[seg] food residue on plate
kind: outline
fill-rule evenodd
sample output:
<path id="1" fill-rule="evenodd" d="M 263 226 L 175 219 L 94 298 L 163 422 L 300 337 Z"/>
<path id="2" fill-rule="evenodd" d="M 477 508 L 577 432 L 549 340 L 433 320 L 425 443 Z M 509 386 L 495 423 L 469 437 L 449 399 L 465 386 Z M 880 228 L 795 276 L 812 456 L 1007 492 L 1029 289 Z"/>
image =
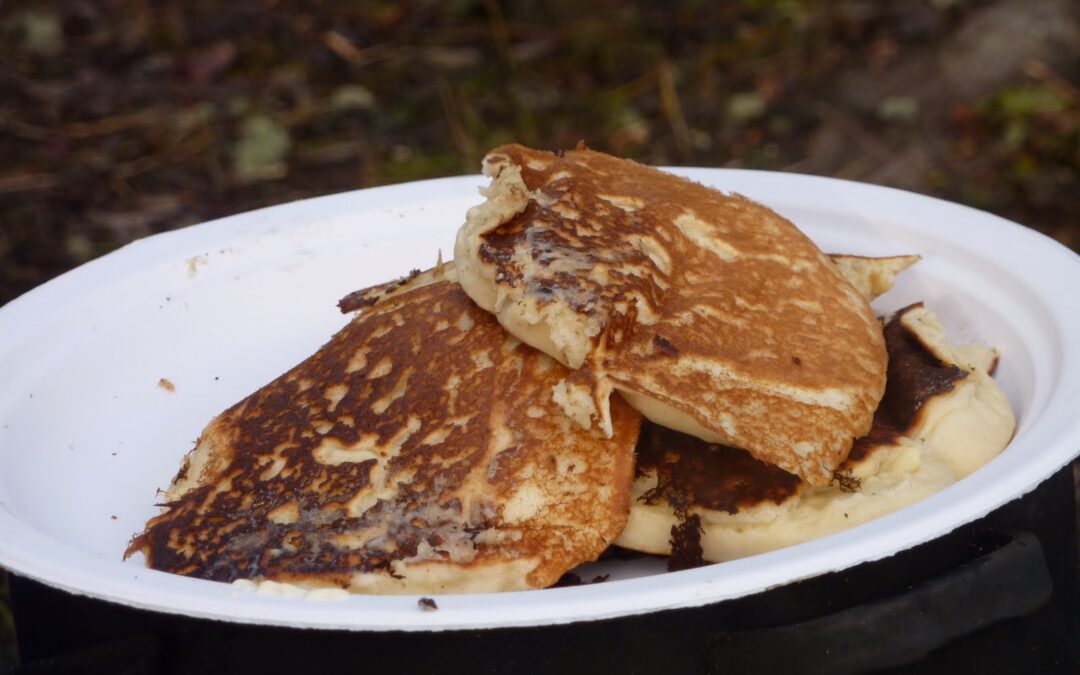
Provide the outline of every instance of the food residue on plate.
<path id="1" fill-rule="evenodd" d="M 193 278 L 198 274 L 198 265 L 204 265 L 208 263 L 208 257 L 205 253 L 191 257 L 186 261 L 188 278 Z"/>

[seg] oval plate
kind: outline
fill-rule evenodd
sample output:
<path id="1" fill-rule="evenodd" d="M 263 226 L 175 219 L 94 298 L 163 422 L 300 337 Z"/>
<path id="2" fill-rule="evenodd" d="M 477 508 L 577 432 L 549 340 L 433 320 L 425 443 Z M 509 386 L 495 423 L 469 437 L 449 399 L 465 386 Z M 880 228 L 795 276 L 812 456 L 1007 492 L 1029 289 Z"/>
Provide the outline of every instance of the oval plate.
<path id="1" fill-rule="evenodd" d="M 705 169 L 670 169 L 694 180 L 758 200 L 790 218 L 826 251 L 875 255 L 918 253 L 924 257 L 874 308 L 881 313 L 921 299 L 940 316 L 954 340 L 987 342 L 1002 349 L 998 378 L 1018 413 L 1018 435 L 1000 457 L 950 488 L 908 508 L 851 530 L 772 553 L 676 573 L 665 573 L 654 563 L 596 563 L 585 573 L 612 573 L 607 583 L 538 591 L 437 597 L 439 612 L 420 611 L 415 596 L 353 596 L 336 600 L 273 596 L 145 569 L 140 560 L 121 561 L 127 542 L 157 510 L 155 489 L 166 487 L 199 433 L 211 417 L 309 355 L 346 321 L 335 305 L 344 294 L 434 264 L 439 249 L 449 258 L 466 209 L 480 201 L 478 175 L 356 191 L 268 208 L 137 241 L 43 285 L 0 310 L 0 566 L 66 590 L 145 609 L 250 623 L 356 630 L 431 630 L 556 624 L 713 603 L 877 559 L 942 535 L 1027 492 L 1080 451 L 1080 256 L 1031 230 L 973 209 L 901 191 L 832 179 L 765 172 Z"/>

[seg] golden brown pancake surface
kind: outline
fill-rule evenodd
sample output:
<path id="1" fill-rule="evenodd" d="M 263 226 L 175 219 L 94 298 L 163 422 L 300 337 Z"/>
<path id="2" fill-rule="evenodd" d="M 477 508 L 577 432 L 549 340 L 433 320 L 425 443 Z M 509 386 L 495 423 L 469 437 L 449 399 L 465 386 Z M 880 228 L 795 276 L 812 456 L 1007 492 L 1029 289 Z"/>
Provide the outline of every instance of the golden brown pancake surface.
<path id="1" fill-rule="evenodd" d="M 128 552 L 143 551 L 152 568 L 221 581 L 241 579 L 271 580 L 312 587 L 335 586 L 358 592 L 456 592 L 548 587 L 573 565 L 596 558 L 619 533 L 628 515 L 633 449 L 641 418 L 625 404 L 613 404 L 614 435 L 610 440 L 572 424 L 552 401 L 552 387 L 568 374 L 562 365 L 506 334 L 490 315 L 476 307 L 444 270 L 427 284 L 411 282 L 401 292 L 383 294 L 307 360 L 219 415 L 204 431 L 167 494 L 166 508 L 134 539 Z"/>
<path id="2" fill-rule="evenodd" d="M 865 300 L 806 236 L 775 212 L 739 196 L 726 194 L 635 163 L 582 149 L 558 155 L 517 146 L 503 146 L 485 157 L 484 172 L 493 178 L 485 203 L 472 209 L 459 233 L 455 253 L 463 288 L 514 335 L 576 369 L 558 393 L 558 400 L 574 419 L 607 428 L 607 399 L 614 388 L 649 419 L 707 440 L 745 448 L 758 459 L 779 465 L 813 484 L 827 484 L 856 437 L 866 434 L 885 382 L 885 351 L 879 327 Z"/>

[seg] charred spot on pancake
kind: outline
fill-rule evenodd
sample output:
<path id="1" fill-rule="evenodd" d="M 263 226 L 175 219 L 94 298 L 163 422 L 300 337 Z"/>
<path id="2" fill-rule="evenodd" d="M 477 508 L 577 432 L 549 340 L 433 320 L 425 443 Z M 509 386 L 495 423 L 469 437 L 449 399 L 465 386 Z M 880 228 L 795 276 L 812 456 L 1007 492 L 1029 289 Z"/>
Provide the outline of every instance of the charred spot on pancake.
<path id="1" fill-rule="evenodd" d="M 557 588 L 596 584 L 605 582 L 610 578 L 610 574 L 598 575 L 589 580 L 585 580 L 576 572 L 571 571 L 562 575 L 559 580 L 551 587 Z"/>
<path id="2" fill-rule="evenodd" d="M 922 305 L 917 303 L 900 310 L 885 324 L 884 333 L 889 356 L 887 368 L 887 387 L 875 415 L 874 424 L 901 431 L 910 429 L 924 403 L 934 396 L 951 391 L 957 381 L 967 376 L 968 372 L 955 365 L 944 363 L 899 321 L 904 313 Z"/>
<path id="3" fill-rule="evenodd" d="M 343 313 L 347 313 L 374 305 L 378 301 L 378 296 L 372 296 L 370 289 L 365 289 L 349 293 L 338 301 L 339 310 Z"/>
<path id="4" fill-rule="evenodd" d="M 781 503 L 797 491 L 799 478 L 775 466 L 756 459 L 744 450 L 706 442 L 694 437 L 664 428 L 647 421 L 643 425 L 637 448 L 637 471 L 656 473 L 657 485 L 639 498 L 645 503 L 654 504 L 663 500 L 677 510 L 699 507 L 733 514 L 744 508 L 764 502 Z"/>
<path id="5" fill-rule="evenodd" d="M 851 493 L 856 492 L 861 488 L 861 480 L 848 470 L 844 469 L 838 469 L 834 472 L 831 484 L 836 484 L 841 492 L 847 492 Z"/>
<path id="6" fill-rule="evenodd" d="M 522 276 L 517 266 L 513 262 L 513 243 L 525 230 L 529 219 L 539 212 L 540 207 L 534 202 L 530 202 L 525 210 L 493 231 L 484 236 L 484 243 L 480 246 L 479 255 L 481 260 L 494 266 L 496 270 L 496 276 L 500 283 L 505 283 L 513 287 L 521 280 Z"/>
<path id="7" fill-rule="evenodd" d="M 670 541 L 671 551 L 667 564 L 668 571 L 676 571 L 700 567 L 707 564 L 703 556 L 701 537 L 704 532 L 699 515 L 693 514 L 680 519 L 671 529 L 671 537 Z"/>
<path id="8" fill-rule="evenodd" d="M 657 350 L 662 353 L 671 356 L 676 356 L 679 352 L 677 348 L 670 342 L 659 334 L 653 336 L 653 343 Z"/>
<path id="9" fill-rule="evenodd" d="M 902 435 L 898 430 L 876 422 L 868 434 L 856 439 L 848 456 L 839 469 L 847 470 L 853 465 L 862 461 L 871 454 L 879 447 L 893 444 L 897 442 Z"/>
<path id="10" fill-rule="evenodd" d="M 957 382 L 968 376 L 967 371 L 953 364 L 945 363 L 928 349 L 901 321 L 905 313 L 922 306 L 922 303 L 915 303 L 897 311 L 884 324 L 884 332 L 889 358 L 887 366 L 887 380 L 885 392 L 875 414 L 871 430 L 863 437 L 856 439 L 845 461 L 834 475 L 834 480 L 842 490 L 851 483 L 843 478 L 843 474 L 851 475 L 851 468 L 869 456 L 875 449 L 894 444 L 916 423 L 924 406 L 931 398 L 952 391 Z"/>
<path id="11" fill-rule="evenodd" d="M 373 306 L 389 293 L 402 288 L 420 276 L 421 272 L 419 269 L 412 269 L 409 274 L 394 281 L 351 292 L 338 301 L 339 310 L 344 314 Z"/>
<path id="12" fill-rule="evenodd" d="M 174 477 L 172 481 L 174 483 L 186 480 L 190 466 L 189 462 L 185 460 L 177 473 Z M 114 455 L 117 453 L 111 453 Z"/>
<path id="13" fill-rule="evenodd" d="M 653 557 L 657 557 L 652 554 L 644 553 L 613 544 L 606 549 L 598 558 L 598 560 L 632 560 Z"/>

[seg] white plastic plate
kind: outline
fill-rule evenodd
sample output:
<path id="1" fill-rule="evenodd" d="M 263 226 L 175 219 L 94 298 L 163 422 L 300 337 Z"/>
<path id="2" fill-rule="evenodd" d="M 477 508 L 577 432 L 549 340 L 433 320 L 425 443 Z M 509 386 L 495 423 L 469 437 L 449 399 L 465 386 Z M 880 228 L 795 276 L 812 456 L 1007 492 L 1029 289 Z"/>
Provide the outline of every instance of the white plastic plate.
<path id="1" fill-rule="evenodd" d="M 791 219 L 826 251 L 878 255 L 917 253 L 924 257 L 875 307 L 884 312 L 921 299 L 940 316 L 954 339 L 995 344 L 1003 352 L 997 376 L 1019 416 L 1018 434 L 1002 455 L 966 479 L 927 500 L 852 530 L 768 554 L 673 574 L 647 564 L 588 571 L 614 571 L 606 583 L 539 591 L 437 597 L 438 611 L 421 611 L 414 596 L 355 596 L 334 600 L 265 595 L 222 584 L 146 570 L 141 560 L 121 560 L 127 541 L 157 511 L 155 490 L 166 486 L 204 425 L 219 412 L 310 354 L 347 320 L 335 305 L 344 294 L 434 264 L 439 250 L 450 258 L 454 235 L 468 207 L 479 202 L 480 177 L 453 178 L 364 190 L 278 206 L 144 239 L 89 263 L 0 308 L 0 566 L 59 588 L 141 608 L 233 621 L 322 628 L 431 630 L 566 623 L 717 602 L 886 556 L 946 533 L 1030 490 L 1078 454 L 1080 441 L 1080 256 L 1031 230 L 976 210 L 897 190 L 817 177 L 736 170 L 671 169 L 698 181 L 759 200 Z"/>

